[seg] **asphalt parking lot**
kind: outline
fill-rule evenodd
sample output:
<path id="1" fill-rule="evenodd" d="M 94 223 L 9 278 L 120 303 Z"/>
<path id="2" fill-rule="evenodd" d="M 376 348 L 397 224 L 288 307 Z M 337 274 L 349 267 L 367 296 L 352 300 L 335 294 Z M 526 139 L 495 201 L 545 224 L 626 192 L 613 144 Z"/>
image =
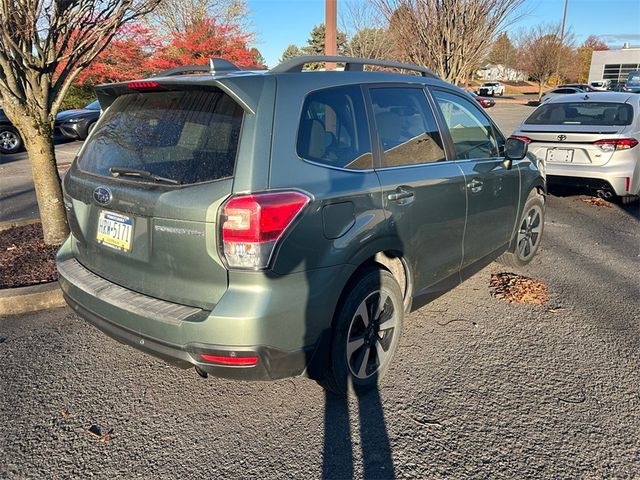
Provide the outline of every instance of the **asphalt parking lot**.
<path id="1" fill-rule="evenodd" d="M 576 192 L 558 192 L 548 197 L 545 233 L 539 254 L 527 268 L 518 272 L 546 283 L 550 297 L 545 305 L 512 305 L 490 296 L 488 288 L 490 275 L 506 269 L 492 263 L 467 282 L 407 318 L 398 357 L 378 392 L 346 402 L 325 395 L 320 387 L 303 377 L 268 383 L 247 383 L 211 378 L 203 380 L 193 371 L 178 370 L 110 339 L 84 323 L 67 308 L 0 319 L 0 478 L 135 478 L 353 478 L 638 478 L 640 474 L 640 217 L 637 204 L 629 207 L 590 205 Z M 508 135 L 530 107 L 498 104 L 490 112 Z M 84 431 L 93 424 L 109 435 L 101 439 Z"/>

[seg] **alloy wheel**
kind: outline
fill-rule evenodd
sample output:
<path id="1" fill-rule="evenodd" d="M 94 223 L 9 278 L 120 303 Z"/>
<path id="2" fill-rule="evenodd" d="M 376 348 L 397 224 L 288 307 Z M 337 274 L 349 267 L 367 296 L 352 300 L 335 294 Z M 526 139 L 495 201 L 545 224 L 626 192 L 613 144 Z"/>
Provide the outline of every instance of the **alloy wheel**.
<path id="1" fill-rule="evenodd" d="M 0 148 L 8 152 L 17 149 L 18 145 L 19 145 L 20 141 L 19 137 L 13 132 L 9 130 L 5 130 L 0 132 Z"/>
<path id="2" fill-rule="evenodd" d="M 541 237 L 542 225 L 542 209 L 537 205 L 533 205 L 524 217 L 519 228 L 517 239 L 517 249 L 518 255 L 524 262 L 534 255 Z"/>
<path id="3" fill-rule="evenodd" d="M 346 353 L 349 370 L 354 377 L 361 379 L 367 379 L 386 366 L 393 355 L 392 343 L 397 323 L 397 310 L 390 295 L 381 290 L 370 293 L 361 303 L 352 318 L 347 337 L 347 344 Z"/>

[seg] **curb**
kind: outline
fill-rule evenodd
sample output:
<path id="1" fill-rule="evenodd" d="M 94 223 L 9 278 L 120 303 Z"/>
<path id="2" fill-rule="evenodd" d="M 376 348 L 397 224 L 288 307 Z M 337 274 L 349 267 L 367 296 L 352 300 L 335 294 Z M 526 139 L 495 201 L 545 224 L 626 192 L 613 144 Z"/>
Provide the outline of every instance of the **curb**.
<path id="1" fill-rule="evenodd" d="M 61 307 L 66 305 L 61 290 L 57 281 L 38 285 L 0 290 L 0 317 L 8 315 L 14 315 L 32 312 L 45 309 Z"/>
<path id="2" fill-rule="evenodd" d="M 40 218 L 22 218 L 20 219 L 12 220 L 4 222 L 0 222 L 0 231 L 8 230 L 8 229 L 32 224 L 36 223 L 40 223 Z"/>

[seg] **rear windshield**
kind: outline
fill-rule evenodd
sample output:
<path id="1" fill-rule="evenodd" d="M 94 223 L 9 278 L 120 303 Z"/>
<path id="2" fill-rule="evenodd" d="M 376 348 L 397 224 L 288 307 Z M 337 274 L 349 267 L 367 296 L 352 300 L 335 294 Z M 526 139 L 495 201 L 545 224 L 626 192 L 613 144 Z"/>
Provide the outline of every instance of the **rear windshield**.
<path id="1" fill-rule="evenodd" d="M 103 176 L 113 176 L 113 171 L 136 170 L 150 173 L 146 177 L 125 176 L 133 180 L 150 181 L 149 177 L 168 179 L 174 183 L 187 184 L 221 179 L 233 175 L 243 112 L 240 106 L 221 90 L 178 91 L 130 94 L 119 97 L 103 115 L 81 155 L 78 165 L 82 171 Z"/>
<path id="2" fill-rule="evenodd" d="M 618 126 L 631 125 L 633 118 L 633 106 L 624 103 L 584 102 L 567 102 L 542 105 L 529 117 L 526 119 L 525 124 L 534 125 L 587 125 L 610 126 Z"/>

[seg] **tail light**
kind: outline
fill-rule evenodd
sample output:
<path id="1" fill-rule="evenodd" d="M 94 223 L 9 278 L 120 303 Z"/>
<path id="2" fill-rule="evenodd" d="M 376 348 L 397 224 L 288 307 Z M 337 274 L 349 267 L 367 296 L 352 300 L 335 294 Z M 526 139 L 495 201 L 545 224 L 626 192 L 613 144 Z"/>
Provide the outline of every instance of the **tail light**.
<path id="1" fill-rule="evenodd" d="M 263 269 L 268 267 L 271 256 L 278 241 L 309 201 L 310 197 L 302 193 L 294 191 L 277 192 L 236 196 L 231 198 L 221 207 L 220 224 L 222 247 L 222 253 L 229 267 L 247 269 Z"/>
<path id="2" fill-rule="evenodd" d="M 594 145 L 598 146 L 602 151 L 607 152 L 611 152 L 619 150 L 625 150 L 630 149 L 634 147 L 639 143 L 637 139 L 631 138 L 624 138 L 622 139 L 605 139 L 594 142 Z"/>
<path id="3" fill-rule="evenodd" d="M 206 361 L 212 363 L 221 365 L 234 366 L 255 366 L 258 362 L 258 356 L 237 356 L 233 355 L 225 356 L 221 355 L 205 354 L 200 354 L 201 358 Z"/>
<path id="4" fill-rule="evenodd" d="M 512 135 L 511 138 L 519 139 L 520 140 L 528 144 L 530 144 L 532 141 L 533 140 L 528 137 L 524 136 Z"/>
<path id="5" fill-rule="evenodd" d="M 134 89 L 138 90 L 143 89 L 155 89 L 160 87 L 159 83 L 155 81 L 132 81 L 127 83 L 127 87 L 130 89 Z"/>

